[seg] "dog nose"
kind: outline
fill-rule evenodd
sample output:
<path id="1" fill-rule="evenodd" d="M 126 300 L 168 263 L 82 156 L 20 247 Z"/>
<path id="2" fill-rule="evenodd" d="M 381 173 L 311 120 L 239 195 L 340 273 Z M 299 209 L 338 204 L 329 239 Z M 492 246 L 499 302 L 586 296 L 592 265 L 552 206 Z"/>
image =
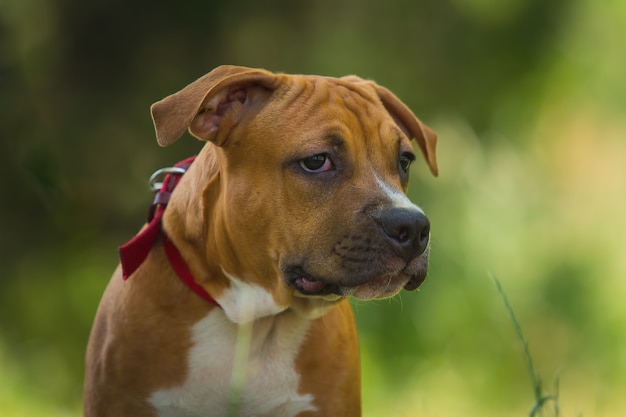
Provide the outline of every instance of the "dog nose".
<path id="1" fill-rule="evenodd" d="M 398 254 L 408 260 L 412 259 L 422 254 L 428 246 L 430 235 L 430 223 L 428 219 L 421 211 L 402 208 L 393 208 L 385 212 L 382 216 L 380 223 L 384 231 Z"/>

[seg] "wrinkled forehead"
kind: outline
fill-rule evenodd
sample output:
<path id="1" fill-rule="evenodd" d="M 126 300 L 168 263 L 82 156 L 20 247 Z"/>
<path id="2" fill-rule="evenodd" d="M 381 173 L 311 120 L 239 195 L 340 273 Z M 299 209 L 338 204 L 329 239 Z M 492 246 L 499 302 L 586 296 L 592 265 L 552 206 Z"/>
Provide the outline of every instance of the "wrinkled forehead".
<path id="1" fill-rule="evenodd" d="M 348 79 L 317 76 L 289 76 L 274 94 L 273 104 L 278 115 L 288 115 L 290 124 L 294 126 L 331 129 L 334 125 L 338 130 L 347 129 L 354 132 L 382 125 L 396 125 L 391 116 L 386 110 L 371 83 L 352 77 Z"/>
<path id="2" fill-rule="evenodd" d="M 337 78 L 318 76 L 294 76 L 288 86 L 297 94 L 304 93 L 302 98 L 307 97 L 313 102 L 318 101 L 333 104 L 343 105 L 348 103 L 355 104 L 363 109 L 371 106 L 378 107 L 382 107 L 382 104 L 371 84 L 356 77 Z"/>
<path id="3" fill-rule="evenodd" d="M 272 130 L 279 126 L 279 132 L 273 133 L 274 138 L 278 139 L 277 135 L 282 136 L 281 143 L 290 142 L 295 149 L 318 149 L 323 152 L 324 145 L 342 143 L 345 152 L 370 158 L 373 163 L 377 161 L 387 163 L 389 158 L 395 157 L 400 146 L 411 149 L 411 141 L 398 126 L 383 104 L 372 83 L 352 76 L 347 79 L 316 76 L 290 76 L 288 81 L 275 94 L 273 114 L 281 119 L 272 121 Z"/>

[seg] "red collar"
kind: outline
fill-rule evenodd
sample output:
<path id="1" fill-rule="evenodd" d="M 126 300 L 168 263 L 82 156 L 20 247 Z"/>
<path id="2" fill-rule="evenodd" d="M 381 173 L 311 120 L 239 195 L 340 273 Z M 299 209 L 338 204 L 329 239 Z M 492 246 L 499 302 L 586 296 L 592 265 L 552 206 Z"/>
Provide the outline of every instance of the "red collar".
<path id="1" fill-rule="evenodd" d="M 196 282 L 186 262 L 175 245 L 162 229 L 162 217 L 170 198 L 171 194 L 183 175 L 196 157 L 192 157 L 178 163 L 172 168 L 166 168 L 155 172 L 150 181 L 154 191 L 157 191 L 149 212 L 148 224 L 135 236 L 128 242 L 118 248 L 121 262 L 124 280 L 128 279 L 145 260 L 160 234 L 162 238 L 168 260 L 182 282 L 198 295 L 206 301 L 219 307 L 219 305 L 203 287 Z M 157 183 L 156 180 L 166 173 L 162 183 Z"/>

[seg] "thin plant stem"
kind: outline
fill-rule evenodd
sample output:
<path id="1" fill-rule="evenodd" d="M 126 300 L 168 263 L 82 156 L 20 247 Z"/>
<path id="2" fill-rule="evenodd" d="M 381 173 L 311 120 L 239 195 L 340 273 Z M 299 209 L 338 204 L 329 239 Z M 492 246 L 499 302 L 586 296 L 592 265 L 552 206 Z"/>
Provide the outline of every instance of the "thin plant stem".
<path id="1" fill-rule="evenodd" d="M 497 290 L 501 297 L 514 327 L 518 339 L 522 345 L 523 353 L 527 368 L 532 384 L 535 403 L 530 412 L 530 417 L 535 417 L 547 401 L 556 399 L 553 395 L 543 395 L 542 390 L 541 382 L 537 374 L 532 359 L 529 348 L 529 344 L 522 331 L 521 326 L 507 297 L 498 279 L 494 274 L 490 273 L 490 276 L 494 282 Z M 558 410 L 558 404 L 556 406 L 555 410 Z"/>

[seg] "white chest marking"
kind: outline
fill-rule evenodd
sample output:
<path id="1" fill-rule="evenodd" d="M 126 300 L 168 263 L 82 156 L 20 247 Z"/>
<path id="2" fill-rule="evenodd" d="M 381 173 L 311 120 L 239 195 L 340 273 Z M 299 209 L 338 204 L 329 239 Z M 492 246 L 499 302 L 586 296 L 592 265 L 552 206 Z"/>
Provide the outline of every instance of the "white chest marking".
<path id="1" fill-rule="evenodd" d="M 309 323 L 291 312 L 264 318 L 244 326 L 250 330 L 243 339 L 248 341 L 244 357 L 236 352 L 242 351 L 237 341 L 242 339 L 242 326 L 231 322 L 220 309 L 215 309 L 192 327 L 193 347 L 189 351 L 187 379 L 181 386 L 156 391 L 150 396 L 149 401 L 161 417 L 257 416 L 292 417 L 303 411 L 315 411 L 312 394 L 298 394 L 299 376 L 295 369 L 295 359 L 298 351 L 305 338 Z M 233 369 L 242 369 L 242 375 L 238 377 Z"/>
<path id="2" fill-rule="evenodd" d="M 217 301 L 231 321 L 239 324 L 248 323 L 259 318 L 276 315 L 285 310 L 288 306 L 278 306 L 269 292 L 264 288 L 258 285 L 250 284 L 231 275 L 223 270 L 230 282 L 231 286 L 224 291 L 218 298 Z"/>

